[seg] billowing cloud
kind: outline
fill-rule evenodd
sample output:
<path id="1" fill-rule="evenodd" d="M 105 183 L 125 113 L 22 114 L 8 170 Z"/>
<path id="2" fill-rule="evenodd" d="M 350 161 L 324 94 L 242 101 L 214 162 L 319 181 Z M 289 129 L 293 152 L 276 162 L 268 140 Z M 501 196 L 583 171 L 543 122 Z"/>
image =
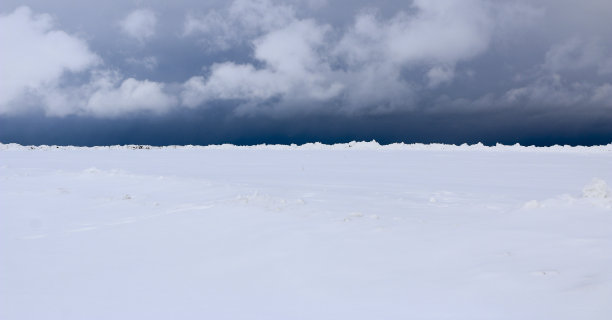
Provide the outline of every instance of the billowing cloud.
<path id="1" fill-rule="evenodd" d="M 450 0 L 432 1 L 423 1 L 419 0 L 414 2 L 413 13 L 401 11 L 389 20 L 380 20 L 375 13 L 363 13 L 357 16 L 354 26 L 343 38 L 338 48 L 340 52 L 347 56 L 349 63 L 354 64 L 367 63 L 374 60 L 386 60 L 399 65 L 420 63 L 433 64 L 453 64 L 458 61 L 471 58 L 485 50 L 489 44 L 491 31 L 494 25 L 483 1 L 472 0 L 459 2 Z"/>
<path id="2" fill-rule="evenodd" d="M 411 88 L 424 85 L 419 82 L 415 83 L 402 78 L 401 71 L 424 67 L 429 70 L 422 76 L 428 80 L 426 86 L 433 87 L 453 80 L 455 63 L 473 58 L 487 49 L 493 24 L 488 8 L 481 0 L 459 2 L 453 1 L 415 1 L 411 12 L 400 11 L 391 18 L 386 20 L 380 18 L 376 12 L 363 12 L 356 16 L 353 25 L 346 30 L 335 30 L 330 26 L 311 19 L 301 19 L 296 17 L 291 10 L 283 6 L 275 7 L 267 1 L 236 1 L 230 7 L 226 17 L 214 12 L 215 19 L 208 16 L 198 30 L 209 32 L 213 21 L 221 23 L 219 30 L 237 30 L 223 25 L 237 20 L 252 27 L 244 29 L 258 31 L 241 36 L 253 36 L 254 59 L 263 64 L 260 68 L 254 64 L 237 64 L 230 62 L 213 65 L 207 78 L 200 76 L 189 79 L 182 94 L 185 105 L 193 106 L 217 99 L 236 99 L 248 100 L 249 107 L 271 98 L 279 99 L 278 105 L 284 108 L 297 105 L 296 101 L 310 100 L 312 104 L 339 98 L 351 107 L 343 109 L 350 112 L 363 108 L 391 111 L 410 100 Z M 197 27 L 192 17 L 187 18 L 187 29 L 192 33 Z M 252 7 L 268 10 L 237 10 L 246 6 L 250 2 Z M 258 19 L 253 19 L 254 11 Z"/>
<path id="3" fill-rule="evenodd" d="M 121 30 L 127 35 L 141 42 L 142 43 L 151 38 L 155 35 L 155 30 L 157 22 L 157 16 L 151 9 L 137 9 L 128 14 L 120 23 Z"/>
<path id="4" fill-rule="evenodd" d="M 34 109 L 41 109 L 49 116 L 64 116 L 72 114 L 106 117 L 113 117 L 141 111 L 162 112 L 177 104 L 177 99 L 165 92 L 166 85 L 162 83 L 125 77 L 119 72 L 106 69 L 101 58 L 90 50 L 87 43 L 83 40 L 60 30 L 55 29 L 52 18 L 45 14 L 35 15 L 28 7 L 20 7 L 10 14 L 0 17 L 0 40 L 3 46 L 0 64 L 3 79 L 0 83 L 0 114 L 14 114 Z M 72 78 L 85 78 L 85 82 L 75 84 Z"/>
<path id="5" fill-rule="evenodd" d="M 75 15 L 59 2 L 34 8 L 49 8 L 55 19 L 46 14 L 34 14 L 27 8 L 5 10 L 11 5 L 3 3 L 0 55 L 2 78 L 11 80 L 0 82 L 0 115 L 39 109 L 49 116 L 92 115 L 99 117 L 120 117 L 127 114 L 172 112 L 178 108 L 210 110 L 222 106 L 233 115 L 258 114 L 294 116 L 301 113 L 346 115 L 389 114 L 433 109 L 437 112 L 494 108 L 608 108 L 612 78 L 612 26 L 609 20 L 612 7 L 609 1 L 591 0 L 579 5 L 573 1 L 529 0 L 435 0 L 393 1 L 246 0 L 198 2 L 186 1 L 169 4 L 148 3 L 148 9 L 133 10 L 130 4 L 110 1 L 117 5 L 106 11 L 92 7 L 89 15 Z M 117 24 L 126 37 L 117 41 Z M 106 28 L 110 20 L 116 28 Z"/>
<path id="6" fill-rule="evenodd" d="M 237 64 L 230 62 L 213 65 L 208 78 L 194 77 L 187 82 L 183 94 L 183 102 L 190 106 L 195 106 L 204 102 L 217 99 L 230 99 L 249 100 L 257 102 L 277 97 L 293 100 L 306 100 L 311 102 L 330 99 L 338 95 L 343 88 L 343 84 L 335 80 L 330 67 L 323 59 L 317 51 L 323 48 L 329 28 L 310 20 L 296 20 L 283 28 L 268 33 L 254 40 L 254 57 L 264 64 L 264 68 L 257 68 L 251 64 Z"/>
<path id="7" fill-rule="evenodd" d="M 176 100 L 171 96 L 164 93 L 164 88 L 163 84 L 147 80 L 141 81 L 131 78 L 120 81 L 109 81 L 106 77 L 96 81 L 94 87 L 95 89 L 89 98 L 86 105 L 86 109 L 96 115 L 109 116 L 115 116 L 126 112 L 143 111 L 162 112 L 176 104 Z"/>
<path id="8" fill-rule="evenodd" d="M 146 80 L 137 80 L 133 78 L 125 78 L 117 72 L 105 71 L 94 71 L 91 76 L 90 81 L 81 86 L 64 88 L 47 92 L 42 97 L 43 104 L 46 114 L 56 116 L 64 116 L 69 114 L 90 115 L 101 117 L 114 117 L 132 113 L 144 111 L 158 113 L 164 112 L 177 104 L 176 98 L 166 93 L 164 84 Z"/>
<path id="9" fill-rule="evenodd" d="M 19 100 L 28 95 L 33 95 L 42 90 L 49 87 L 55 87 L 65 73 L 77 73 L 88 69 L 100 62 L 100 58 L 89 49 L 85 41 L 77 37 L 53 28 L 53 20 L 51 16 L 46 14 L 35 14 L 27 7 L 21 7 L 9 14 L 0 16 L 0 42 L 2 46 L 0 60 L 0 71 L 2 79 L 0 83 L 0 114 L 10 113 L 13 109 L 18 108 Z"/>

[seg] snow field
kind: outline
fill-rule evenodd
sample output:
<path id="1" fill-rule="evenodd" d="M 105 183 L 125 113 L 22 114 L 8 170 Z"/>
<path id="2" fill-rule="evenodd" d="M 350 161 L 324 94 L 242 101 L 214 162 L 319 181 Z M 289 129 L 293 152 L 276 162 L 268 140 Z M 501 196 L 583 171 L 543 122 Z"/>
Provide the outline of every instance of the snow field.
<path id="1" fill-rule="evenodd" d="M 73 148 L 0 146 L 0 319 L 207 319 L 609 319 L 612 315 L 612 195 L 608 183 L 612 181 L 612 151 L 610 146 L 591 148 L 460 147 L 439 145 L 382 147 L 365 142 L 332 147 L 318 144 L 304 147 L 263 146 L 244 148 L 226 146 L 177 148 Z"/>

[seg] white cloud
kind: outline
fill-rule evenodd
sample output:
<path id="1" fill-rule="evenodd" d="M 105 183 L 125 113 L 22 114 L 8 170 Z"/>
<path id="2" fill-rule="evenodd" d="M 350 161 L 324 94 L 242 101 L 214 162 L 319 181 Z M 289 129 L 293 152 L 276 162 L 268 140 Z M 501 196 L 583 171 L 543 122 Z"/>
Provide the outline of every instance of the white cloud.
<path id="1" fill-rule="evenodd" d="M 586 38 L 580 33 L 554 37 L 558 43 L 540 43 L 532 48 L 516 50 L 524 56 L 514 57 L 511 45 L 528 44 L 537 37 L 522 42 L 515 39 L 522 25 L 531 24 L 531 31 L 549 35 L 549 30 L 538 30 L 555 24 L 538 24 L 534 18 L 550 19 L 552 0 L 537 0 L 535 9 L 527 0 L 504 2 L 485 0 L 414 0 L 392 7 L 401 8 L 392 13 L 383 5 L 381 11 L 360 9 L 355 5 L 339 19 L 331 2 L 330 13 L 320 14 L 320 21 L 309 17 L 319 5 L 326 5 L 326 1 L 308 1 L 236 0 L 203 13 L 194 11 L 185 16 L 182 41 L 200 40 L 210 50 L 234 48 L 231 56 L 239 55 L 239 60 L 219 60 L 222 54 L 202 55 L 207 63 L 202 74 L 180 75 L 189 80 L 178 85 L 133 78 L 131 74 L 109 71 L 111 65 L 131 64 L 137 72 L 156 69 L 157 58 L 168 59 L 167 52 L 126 52 L 112 58 L 106 67 L 83 39 L 57 29 L 49 15 L 34 15 L 25 7 L 0 17 L 2 79 L 11 81 L 0 81 L 0 114 L 15 112 L 29 106 L 40 108 L 50 115 L 86 114 L 112 118 L 130 112 L 163 112 L 178 104 L 177 92 L 184 107 L 204 106 L 216 100 L 230 100 L 242 105 L 236 109 L 237 113 L 328 110 L 349 113 L 378 113 L 418 107 L 421 102 L 444 101 L 453 106 L 473 106 L 550 105 L 567 106 L 605 104 L 609 96 L 609 76 L 612 72 L 612 47 L 606 30 Z M 127 35 L 143 43 L 155 36 L 157 17 L 153 10 L 142 9 L 131 12 L 120 22 L 121 30 Z M 473 86 L 465 98 L 454 84 L 470 73 Z M 481 84 L 498 71 L 501 75 L 496 89 Z M 449 96 L 436 99 L 442 85 Z M 154 75 L 164 77 L 161 70 Z M 487 52 L 485 59 L 477 60 Z"/>
<path id="2" fill-rule="evenodd" d="M 120 21 L 120 27 L 125 34 L 143 43 L 151 38 L 155 35 L 155 30 L 157 22 L 157 15 L 151 9 L 137 9 L 128 14 L 124 19 Z"/>
<path id="3" fill-rule="evenodd" d="M 0 35 L 1 49 L 0 70 L 2 77 L 0 84 L 0 115 L 21 113 L 31 108 L 40 108 L 49 116 L 64 116 L 72 114 L 111 117 L 138 111 L 162 112 L 177 104 L 176 98 L 165 92 L 165 85 L 161 83 L 124 77 L 119 73 L 103 69 L 101 59 L 89 49 L 85 41 L 54 28 L 52 18 L 47 14 L 34 15 L 28 7 L 21 7 L 10 14 L 0 17 Z M 82 84 L 68 85 L 64 77 L 76 74 L 89 79 Z"/>
<path id="4" fill-rule="evenodd" d="M 176 98 L 166 93 L 164 84 L 147 80 L 137 80 L 133 78 L 124 78 L 119 72 L 103 71 L 93 71 L 89 82 L 81 86 L 69 87 L 58 90 L 50 90 L 42 95 L 43 106 L 47 115 L 54 116 L 65 116 L 70 114 L 85 115 L 91 115 L 99 117 L 115 117 L 136 112 L 148 112 L 161 113 L 166 111 L 177 104 Z"/>
<path id="5" fill-rule="evenodd" d="M 20 108 L 19 100 L 28 94 L 34 94 L 47 87 L 55 87 L 62 76 L 67 73 L 84 71 L 97 64 L 100 60 L 97 55 L 90 51 L 86 42 L 63 31 L 54 29 L 51 16 L 44 14 L 33 14 L 28 7 L 20 7 L 11 14 L 0 16 L 0 70 L 2 81 L 0 81 L 0 114 L 15 112 Z"/>
<path id="6" fill-rule="evenodd" d="M 425 62 L 451 64 L 474 57 L 487 49 L 491 36 L 490 31 L 493 24 L 481 1 L 431 1 L 419 0 L 414 2 L 419 11 L 416 17 L 399 14 L 388 23 L 383 25 L 384 46 L 388 48 L 388 57 L 400 63 Z"/>
<path id="7" fill-rule="evenodd" d="M 98 116 L 111 117 L 121 115 L 127 113 L 141 111 L 147 111 L 159 113 L 167 111 L 171 107 L 177 104 L 176 99 L 164 92 L 164 85 L 160 83 L 147 80 L 137 80 L 133 78 L 128 78 L 120 81 L 117 77 L 101 76 L 89 85 L 92 90 L 85 106 L 87 112 Z"/>
<path id="8" fill-rule="evenodd" d="M 259 69 L 250 64 L 237 64 L 230 62 L 212 65 L 210 76 L 206 80 L 202 77 L 194 77 L 185 84 L 185 89 L 182 94 L 184 105 L 195 106 L 203 102 L 216 99 L 236 99 L 263 100 L 279 96 L 289 99 L 297 100 L 306 99 L 313 101 L 330 99 L 338 94 L 342 88 L 341 84 L 333 80 L 329 66 L 322 62 L 320 57 L 316 50 L 325 44 L 325 38 L 330 27 L 319 25 L 311 20 L 297 20 L 283 28 L 270 32 L 254 41 L 254 51 L 255 58 L 264 63 L 264 67 Z"/>
<path id="9" fill-rule="evenodd" d="M 365 107 L 375 112 L 389 111 L 410 102 L 415 88 L 424 85 L 405 81 L 400 70 L 426 66 L 429 71 L 425 75 L 428 88 L 453 81 L 456 63 L 474 58 L 486 50 L 491 38 L 490 30 L 494 26 L 489 9 L 482 1 L 472 0 L 459 2 L 450 0 L 426 1 L 419 0 L 414 3 L 413 12 L 399 12 L 390 19 L 382 20 L 373 12 L 362 12 L 356 17 L 353 25 L 342 33 L 312 19 L 297 19 L 292 9 L 285 6 L 274 6 L 268 1 L 242 1 L 234 1 L 227 11 L 209 13 L 206 19 L 187 18 L 186 33 L 198 31 L 205 33 L 218 31 L 225 36 L 224 30 L 256 30 L 242 34 L 231 34 L 228 39 L 250 39 L 254 49 L 253 56 L 260 64 L 237 64 L 230 62 L 213 65 L 208 77 L 194 77 L 185 83 L 182 98 L 185 105 L 193 106 L 217 99 L 261 100 L 276 98 L 280 106 L 287 108 L 309 98 L 313 105 L 321 105 L 321 101 L 343 99 L 349 107 L 342 111 L 351 113 Z M 235 28 L 236 23 L 249 27 Z M 249 101 L 249 108 L 257 104 Z"/>
<path id="10" fill-rule="evenodd" d="M 345 57 L 350 64 L 359 65 L 378 60 L 399 65 L 432 64 L 452 65 L 459 61 L 473 58 L 487 49 L 491 36 L 490 31 L 494 25 L 487 8 L 482 1 L 472 0 L 458 2 L 449 0 L 427 1 L 418 0 L 414 2 L 415 13 L 398 12 L 394 17 L 388 20 L 381 20 L 375 12 L 363 12 L 356 17 L 354 26 L 343 36 L 335 52 Z"/>

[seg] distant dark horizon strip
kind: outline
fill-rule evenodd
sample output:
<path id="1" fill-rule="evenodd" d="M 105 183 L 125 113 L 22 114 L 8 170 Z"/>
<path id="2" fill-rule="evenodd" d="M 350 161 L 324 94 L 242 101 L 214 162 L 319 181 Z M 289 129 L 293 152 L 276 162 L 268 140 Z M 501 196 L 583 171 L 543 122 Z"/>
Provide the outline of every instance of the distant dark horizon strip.
<path id="1" fill-rule="evenodd" d="M 604 145 L 612 143 L 612 114 L 596 113 L 574 115 L 522 113 L 510 110 L 490 112 L 435 115 L 422 112 L 367 116 L 307 115 L 279 118 L 261 116 L 247 117 L 233 117 L 230 112 L 217 112 L 190 110 L 168 116 L 142 116 L 116 119 L 88 118 L 73 116 L 62 118 L 49 118 L 42 116 L 10 117 L 0 117 L 0 142 L 27 145 L 64 145 L 87 146 L 122 145 L 209 145 L 226 143 L 240 145 L 279 144 L 300 144 L 318 142 L 329 144 L 374 140 L 382 144 L 397 143 L 415 143 L 474 144 L 480 142 L 486 145 L 502 144 L 507 145 L 515 144 L 541 146 L 563 145 L 584 146 Z"/>

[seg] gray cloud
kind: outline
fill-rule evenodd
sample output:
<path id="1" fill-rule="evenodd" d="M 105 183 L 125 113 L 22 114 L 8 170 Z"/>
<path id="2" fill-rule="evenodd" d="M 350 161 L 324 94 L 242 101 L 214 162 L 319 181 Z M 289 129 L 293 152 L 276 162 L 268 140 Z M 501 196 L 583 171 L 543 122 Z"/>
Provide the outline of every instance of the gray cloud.
<path id="1" fill-rule="evenodd" d="M 119 23 L 121 29 L 126 35 L 135 39 L 143 43 L 154 36 L 157 22 L 157 17 L 156 13 L 149 9 L 138 9 L 131 12 L 123 19 Z"/>
<path id="2" fill-rule="evenodd" d="M 402 107 L 407 107 L 405 101 L 410 101 L 413 87 L 432 87 L 453 81 L 455 64 L 473 58 L 487 49 L 494 28 L 493 13 L 484 2 L 475 0 L 458 3 L 454 1 L 417 1 L 406 11 L 400 11 L 388 19 L 380 18 L 376 11 L 362 11 L 355 18 L 353 24 L 344 30 L 335 30 L 329 25 L 320 23 L 315 20 L 296 18 L 292 11 L 283 6 L 275 7 L 268 1 L 253 2 L 260 10 L 234 10 L 244 5 L 245 1 L 237 1 L 231 5 L 227 17 L 215 15 L 214 21 L 251 21 L 252 12 L 262 13 L 255 21 L 263 21 L 260 28 L 250 28 L 259 32 L 245 35 L 255 37 L 252 41 L 255 63 L 241 65 L 230 62 L 213 65 L 207 78 L 200 76 L 192 78 L 186 82 L 182 97 L 185 104 L 193 106 L 217 99 L 231 99 L 248 100 L 240 107 L 241 112 L 247 112 L 246 107 L 257 109 L 258 102 L 277 97 L 277 108 L 286 109 L 299 104 L 294 101 L 308 100 L 314 104 L 333 99 L 342 99 L 344 106 L 343 110 L 351 112 L 365 108 L 390 111 Z M 415 83 L 402 78 L 401 71 L 419 67 L 428 69 L 424 75 L 427 86 L 420 81 Z M 273 28 L 268 21 L 278 22 Z M 267 11 L 274 17 L 266 17 Z M 263 65 L 257 68 L 256 61 Z M 225 27 L 220 29 L 236 30 Z"/>
<path id="3" fill-rule="evenodd" d="M 217 10 L 211 10 L 204 14 L 188 13 L 185 20 L 183 34 L 186 36 L 193 35 L 197 35 L 206 46 L 207 50 L 220 50 L 227 49 L 231 46 L 240 44 L 264 33 L 272 31 L 283 27 L 295 20 L 295 11 L 292 6 L 284 4 L 275 4 L 268 0 L 237 0 L 230 2 L 228 7 Z"/>
<path id="4" fill-rule="evenodd" d="M 245 0 L 201 2 L 188 0 L 171 5 L 161 1 L 149 1 L 146 10 L 126 2 L 103 6 L 32 0 L 31 9 L 25 7 L 15 10 L 15 2 L 8 0 L 1 5 L 0 52 L 2 78 L 11 80 L 0 82 L 0 115 L 5 116 L 38 110 L 49 116 L 75 115 L 114 118 L 145 112 L 160 114 L 186 109 L 212 110 L 222 105 L 235 116 L 260 114 L 287 117 L 303 114 L 335 114 L 339 115 L 388 114 L 426 109 L 436 113 L 526 107 L 553 110 L 560 108 L 584 108 L 608 110 L 611 104 L 612 62 L 612 5 L 609 1 L 591 0 L 579 3 L 567 0 L 507 1 L 488 0 L 382 1 L 300 1 Z"/>
<path id="5" fill-rule="evenodd" d="M 560 43 L 555 44 L 547 51 L 544 64 L 547 69 L 553 72 L 575 71 L 578 70 L 591 69 L 588 71 L 595 71 L 599 74 L 604 75 L 612 73 L 612 47 L 605 47 L 606 44 L 600 39 L 593 38 L 587 39 L 576 37 L 572 37 Z"/>

